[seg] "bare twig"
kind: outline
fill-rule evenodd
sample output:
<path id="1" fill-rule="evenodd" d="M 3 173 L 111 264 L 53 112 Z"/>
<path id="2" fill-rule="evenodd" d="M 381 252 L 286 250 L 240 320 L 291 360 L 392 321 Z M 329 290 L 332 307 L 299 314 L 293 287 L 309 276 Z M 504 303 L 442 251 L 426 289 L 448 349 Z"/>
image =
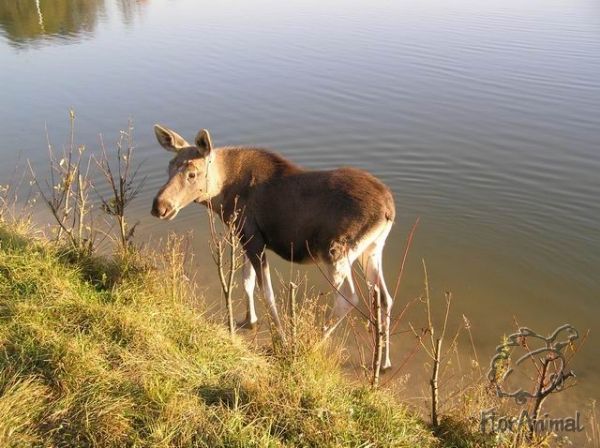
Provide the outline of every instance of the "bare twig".
<path id="1" fill-rule="evenodd" d="M 298 324 L 297 309 L 296 295 L 298 286 L 295 283 L 291 282 L 289 284 L 289 296 L 290 318 L 291 333 L 290 342 L 292 345 L 292 353 L 295 358 L 298 353 L 298 343 L 297 328 Z"/>
<path id="2" fill-rule="evenodd" d="M 373 370 L 371 382 L 372 387 L 378 387 L 380 378 L 382 357 L 383 355 L 383 342 L 384 336 L 382 306 L 381 293 L 378 286 L 374 285 L 372 289 L 374 306 L 373 305 L 374 313 L 374 318 L 375 324 L 374 329 L 375 347 L 373 353 L 373 360 L 372 364 Z"/>
<path id="3" fill-rule="evenodd" d="M 433 368 L 432 375 L 430 382 L 431 390 L 431 418 L 433 427 L 437 428 L 439 424 L 438 408 L 439 404 L 439 374 L 440 358 L 442 342 L 442 338 L 438 338 L 435 345 L 434 350 Z"/>
<path id="4" fill-rule="evenodd" d="M 399 271 L 393 296 L 395 302 L 405 267 L 405 265 L 410 247 L 411 247 L 415 232 L 420 220 L 420 217 L 417 217 L 411 229 L 407 238 Z"/>
<path id="5" fill-rule="evenodd" d="M 471 323 L 467 316 L 463 314 L 463 318 L 464 326 L 468 333 L 472 351 L 480 376 L 483 375 L 483 374 L 479 360 L 477 351 L 475 345 L 474 340 L 471 329 Z"/>

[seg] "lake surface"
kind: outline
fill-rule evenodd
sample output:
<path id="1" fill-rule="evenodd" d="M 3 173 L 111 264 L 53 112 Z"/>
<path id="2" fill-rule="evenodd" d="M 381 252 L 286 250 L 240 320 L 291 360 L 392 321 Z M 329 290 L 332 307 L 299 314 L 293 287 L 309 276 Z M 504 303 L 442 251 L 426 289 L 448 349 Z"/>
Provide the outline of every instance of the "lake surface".
<path id="1" fill-rule="evenodd" d="M 210 128 L 215 145 L 243 144 L 270 147 L 308 168 L 327 169 L 347 164 L 372 171 L 394 190 L 398 218 L 388 242 L 384 262 L 389 284 L 393 288 L 406 236 L 416 218 L 421 217 L 398 298 L 398 308 L 423 290 L 422 259 L 427 263 L 433 294 L 441 305 L 445 290 L 454 292 L 454 316 L 469 315 L 484 364 L 492 357 L 494 344 L 514 329 L 513 319 L 544 334 L 567 322 L 593 333 L 574 367 L 579 376 L 579 387 L 566 393 L 582 412 L 589 398 L 599 398 L 600 372 L 600 224 L 600 5 L 596 0 L 408 1 L 199 2 L 195 0 L 145 1 L 119 0 L 0 0 L 0 156 L 0 183 L 5 183 L 20 154 L 42 170 L 46 159 L 45 126 L 58 149 L 67 140 L 69 107 L 77 113 L 77 141 L 96 151 L 100 132 L 109 143 L 133 118 L 138 155 L 148 182 L 129 212 L 139 222 L 139 240 L 157 239 L 172 231 L 195 230 L 194 249 L 199 261 L 198 278 L 210 297 L 219 292 L 205 241 L 206 215 L 199 207 L 190 207 L 168 224 L 149 216 L 152 196 L 165 180 L 168 155 L 155 142 L 151 125 L 160 121 L 191 140 L 200 127 Z M 407 335 L 395 341 L 395 358 L 399 361 L 412 342 Z M 285 264 L 276 261 L 275 267 L 287 273 Z"/>

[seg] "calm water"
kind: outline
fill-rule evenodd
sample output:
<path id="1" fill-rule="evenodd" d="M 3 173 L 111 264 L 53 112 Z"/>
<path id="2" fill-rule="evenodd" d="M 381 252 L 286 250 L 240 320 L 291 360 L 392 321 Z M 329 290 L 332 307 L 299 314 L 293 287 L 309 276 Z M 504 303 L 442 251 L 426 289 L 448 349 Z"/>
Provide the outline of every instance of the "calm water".
<path id="1" fill-rule="evenodd" d="M 20 154 L 42 167 L 46 156 L 44 125 L 57 147 L 66 141 L 68 107 L 77 110 L 78 140 L 94 150 L 100 132 L 110 141 L 133 117 L 139 158 L 145 159 L 146 188 L 130 212 L 140 223 L 140 238 L 157 238 L 172 230 L 195 230 L 194 248 L 199 260 L 209 260 L 203 234 L 206 224 L 203 211 L 193 206 L 168 225 L 149 216 L 151 197 L 164 181 L 168 156 L 154 141 L 151 125 L 160 121 L 190 138 L 202 127 L 210 128 L 216 145 L 248 144 L 272 147 L 304 166 L 317 169 L 348 165 L 369 169 L 393 188 L 399 215 L 384 256 L 389 284 L 394 282 L 405 237 L 417 216 L 421 218 L 399 299 L 402 304 L 422 291 L 421 257 L 427 261 L 434 293 L 439 301 L 444 290 L 454 291 L 456 316 L 466 313 L 473 322 L 481 357 L 487 363 L 495 343 L 513 328 L 513 319 L 545 333 L 566 321 L 593 334 L 576 366 L 581 385 L 570 394 L 582 409 L 586 398 L 598 396 L 600 361 L 599 327 L 600 301 L 600 5 L 596 0 L 408 1 L 200 2 L 195 0 L 147 1 L 115 0 L 0 0 L 0 133 L 2 137 L 0 179 L 5 180 Z M 198 275 L 204 287 L 216 293 L 215 274 L 210 265 L 201 263 Z M 396 343 L 397 361 L 412 341 L 400 338 Z"/>

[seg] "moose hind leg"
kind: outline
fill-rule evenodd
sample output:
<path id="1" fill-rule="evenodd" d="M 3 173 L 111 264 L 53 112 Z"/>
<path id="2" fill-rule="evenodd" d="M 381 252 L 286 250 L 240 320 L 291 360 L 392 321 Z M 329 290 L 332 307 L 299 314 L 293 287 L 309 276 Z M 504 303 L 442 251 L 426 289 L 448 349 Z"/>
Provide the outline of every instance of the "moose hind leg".
<path id="1" fill-rule="evenodd" d="M 352 278 L 351 263 L 348 259 L 343 259 L 334 263 L 329 267 L 332 283 L 335 288 L 335 300 L 334 305 L 329 317 L 328 322 L 324 329 L 324 338 L 329 337 L 349 312 L 358 305 L 359 301 Z"/>
<path id="2" fill-rule="evenodd" d="M 393 303 L 393 299 L 388 290 L 386 284 L 383 273 L 382 259 L 382 255 L 380 251 L 379 256 L 379 264 L 378 275 L 379 285 L 384 312 L 384 341 L 385 345 L 384 356 L 384 362 L 382 366 L 382 370 L 389 370 L 392 366 L 390 355 L 390 336 L 391 316 Z"/>
<path id="3" fill-rule="evenodd" d="M 262 269 L 261 275 L 262 279 L 262 288 L 269 310 L 271 317 L 279 335 L 284 342 L 285 340 L 285 336 L 281 322 L 277 310 L 275 296 L 272 285 L 269 266 L 265 256 L 263 253 L 263 262 L 261 263 Z"/>
<path id="4" fill-rule="evenodd" d="M 385 236 L 382 235 L 379 240 L 371 244 L 365 251 L 362 260 L 363 268 L 365 271 L 366 279 L 370 286 L 378 286 L 381 296 L 383 308 L 384 351 L 384 361 L 382 367 L 383 371 L 392 367 L 390 355 L 390 336 L 391 316 L 393 300 L 387 288 L 383 273 L 382 259 L 383 243 L 377 244 L 381 240 L 385 241 L 386 232 Z"/>

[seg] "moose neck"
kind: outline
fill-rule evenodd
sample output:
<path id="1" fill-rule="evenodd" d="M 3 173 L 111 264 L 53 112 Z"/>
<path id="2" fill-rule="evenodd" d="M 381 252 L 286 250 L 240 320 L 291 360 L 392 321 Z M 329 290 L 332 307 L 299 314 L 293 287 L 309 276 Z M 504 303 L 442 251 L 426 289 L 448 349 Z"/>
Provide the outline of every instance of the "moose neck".
<path id="1" fill-rule="evenodd" d="M 265 150 L 249 148 L 234 148 L 222 148 L 215 150 L 213 164 L 214 193 L 210 199 L 213 209 L 219 214 L 223 211 L 223 215 L 227 220 L 236 209 L 242 209 L 246 207 L 249 196 L 255 188 L 264 183 L 272 181 L 277 178 L 302 171 L 303 170 L 280 156 Z"/>

